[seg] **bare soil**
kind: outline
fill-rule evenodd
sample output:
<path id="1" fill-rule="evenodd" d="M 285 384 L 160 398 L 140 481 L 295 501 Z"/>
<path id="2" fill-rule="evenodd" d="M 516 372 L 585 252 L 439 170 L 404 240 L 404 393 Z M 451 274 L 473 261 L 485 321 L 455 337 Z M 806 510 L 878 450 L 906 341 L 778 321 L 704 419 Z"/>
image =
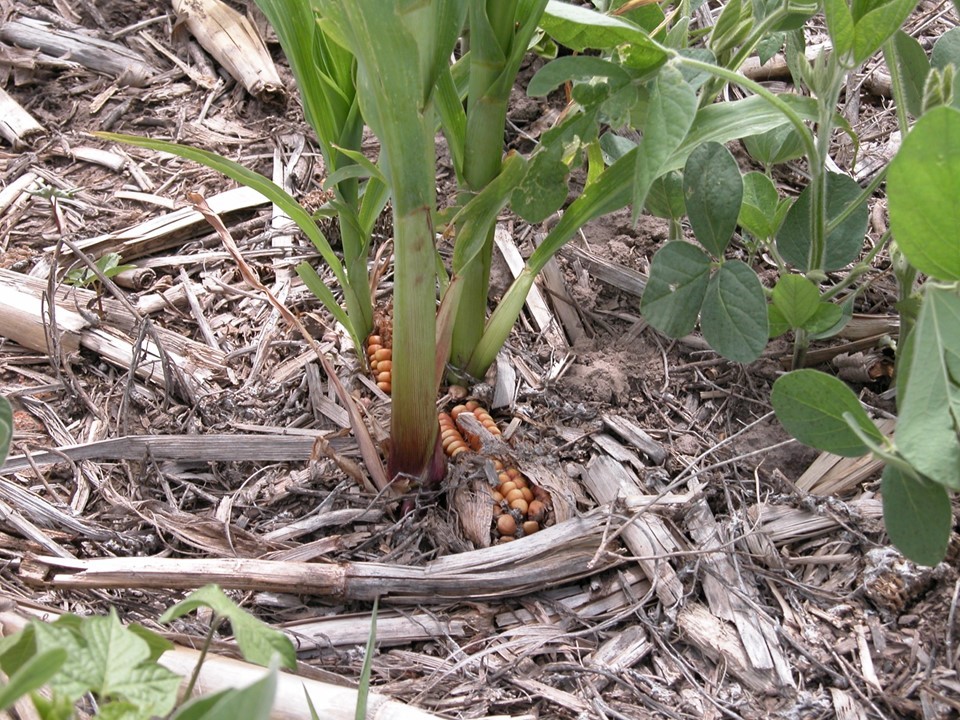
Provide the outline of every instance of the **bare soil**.
<path id="1" fill-rule="evenodd" d="M 674 342 L 645 325 L 635 291 L 599 272 L 588 256 L 641 278 L 668 234 L 663 220 L 620 212 L 591 223 L 558 259 L 559 287 L 543 291 L 556 324 L 544 331 L 529 314 L 520 320 L 493 373 L 467 392 L 488 407 L 507 434 L 506 452 L 523 472 L 549 488 L 583 529 L 564 533 L 558 510 L 554 546 L 523 554 L 538 535 L 484 551 L 475 549 L 453 496 L 483 473 L 481 460 L 454 464 L 442 489 L 412 491 L 413 511 L 363 487 L 357 449 L 327 378 L 307 345 L 243 279 L 215 233 L 202 221 L 152 240 L 136 230 L 119 250 L 125 262 L 153 273 L 144 286 L 75 296 L 62 279 L 79 262 L 63 241 L 79 242 L 96 258 L 122 231 L 188 205 L 188 191 L 212 197 L 234 186 L 215 172 L 159 153 L 107 143 L 87 133 L 108 130 L 178 140 L 223 154 L 268 175 L 287 160 L 290 189 L 301 199 L 320 188 L 324 173 L 278 45 L 269 44 L 289 97 L 256 98 L 200 49 L 165 4 L 149 2 L 1 2 L 4 20 L 32 17 L 114 41 L 141 54 L 156 73 L 144 86 L 132 87 L 107 74 L 16 47 L 0 33 L 0 64 L 5 91 L 44 127 L 18 147 L 0 143 L 0 192 L 34 176 L 0 206 L 0 263 L 13 287 L 54 277 L 90 333 L 100 328 L 141 349 L 147 323 L 185 341 L 183 379 L 143 379 L 132 362 L 113 361 L 88 343 L 32 348 L 0 337 L 0 384 L 17 409 L 12 457 L 0 478 L 0 596 L 21 606 L 90 614 L 115 606 L 123 619 L 170 633 L 156 621 L 164 609 L 213 576 L 183 572 L 157 580 L 81 578 L 88 559 L 133 558 L 139 572 L 160 559 L 267 560 L 347 573 L 344 587 L 290 584 L 277 577 L 218 579 L 240 603 L 299 643 L 302 675 L 350 685 L 358 680 L 374 594 L 380 595 L 380 635 L 373 666 L 374 691 L 445 718 L 947 718 L 960 716 L 960 583 L 957 535 L 947 562 L 935 568 L 918 568 L 891 549 L 879 515 L 879 468 L 818 456 L 786 436 L 770 410 L 768 390 L 791 356 L 788 341 L 774 341 L 759 361 L 745 367 L 718 358 L 697 335 Z M 385 438 L 390 403 L 361 372 L 349 342 L 290 271 L 297 261 L 317 258 L 307 239 L 271 224 L 270 206 L 261 203 L 225 214 L 225 223 L 248 263 L 303 319 L 365 410 L 376 439 Z M 860 84 L 842 109 L 881 152 L 895 124 L 889 101 Z M 511 115 L 510 145 L 526 151 L 562 105 L 562 96 L 536 102 L 517 89 Z M 868 377 L 890 335 L 878 334 L 853 359 L 856 387 L 881 419 L 893 412 L 888 376 Z M 895 325 L 894 289 L 881 266 L 856 311 Z M 922 2 L 915 22 L 926 43 L 957 22 L 952 7 Z M 526 255 L 541 229 L 505 217 L 505 232 Z M 427 590 L 462 555 L 470 564 L 461 583 Z M 173 628 L 178 643 L 199 642 L 203 623 L 189 619 Z M 498 257 L 491 296 L 494 302 L 510 284 L 510 269 Z M 798 192 L 802 166 L 777 171 L 783 192 Z M 825 370 L 849 338 L 820 345 Z M 86 149 L 112 152 L 117 166 L 98 165 Z M 871 238 L 882 233 L 883 197 L 877 197 Z M 393 574 L 425 570 L 423 590 Z M 834 160 L 846 170 L 853 157 L 840 144 Z M 450 193 L 451 172 L 442 169 L 437 185 Z M 251 3 L 237 7 L 265 27 Z M 497 382 L 510 396 L 494 406 Z M 55 459 L 37 453 L 78 447 Z M 645 444 L 623 426 L 645 432 Z M 389 297 L 389 268 L 380 297 Z"/>

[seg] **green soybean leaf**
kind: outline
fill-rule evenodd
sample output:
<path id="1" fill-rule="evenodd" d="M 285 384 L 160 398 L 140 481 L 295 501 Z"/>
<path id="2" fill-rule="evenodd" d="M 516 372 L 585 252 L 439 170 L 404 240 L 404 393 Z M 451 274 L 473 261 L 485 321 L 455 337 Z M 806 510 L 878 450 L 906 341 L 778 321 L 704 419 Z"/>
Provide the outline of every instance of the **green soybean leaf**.
<path id="1" fill-rule="evenodd" d="M 854 8 L 871 9 L 855 19 L 855 36 L 853 50 L 853 59 L 856 64 L 864 62 L 880 48 L 882 44 L 896 32 L 905 22 L 917 4 L 917 0 L 890 0 L 885 3 L 855 3 Z M 845 0 L 827 0 L 831 2 L 842 2 Z"/>
<path id="2" fill-rule="evenodd" d="M 692 331 L 695 326 L 709 281 L 710 258 L 694 245 L 680 241 L 666 243 L 655 255 L 651 264 L 650 276 L 641 299 L 641 312 L 651 325 L 671 337 L 680 337 Z"/>
<path id="3" fill-rule="evenodd" d="M 725 357 L 736 362 L 749 363 L 758 358 L 766 346 L 769 330 L 766 303 L 761 283 L 755 272 L 743 262 L 736 260 L 725 262 L 710 280 L 701 312 L 701 327 L 705 338 L 714 349 Z"/>
<path id="4" fill-rule="evenodd" d="M 935 43 L 931 52 L 930 65 L 942 71 L 951 64 L 956 68 L 960 68 L 960 28 L 952 28 L 940 36 Z M 954 73 L 951 86 L 953 91 L 952 106 L 960 109 L 960 74 Z"/>
<path id="5" fill-rule="evenodd" d="M 633 188 L 633 211 L 636 219 L 642 209 L 649 189 L 654 180 L 670 168 L 664 166 L 683 141 L 697 114 L 697 94 L 684 79 L 680 71 L 672 65 L 662 67 L 651 85 L 643 140 L 638 147 Z"/>
<path id="6" fill-rule="evenodd" d="M 909 365 L 907 389 L 899 399 L 899 415 L 896 442 L 899 452 L 925 477 L 956 490 L 960 490 L 960 386 L 960 296 L 956 289 L 927 285 L 920 313 L 910 339 L 914 349 Z"/>
<path id="7" fill-rule="evenodd" d="M 802 369 L 793 371 L 777 379 L 771 393 L 771 403 L 780 422 L 791 435 L 801 442 L 817 449 L 848 457 L 856 457 L 867 453 L 869 449 L 851 429 L 843 416 L 848 413 L 860 429 L 879 444 L 883 442 L 883 436 L 867 415 L 857 398 L 846 384 L 834 377 L 816 370 Z"/>
<path id="8" fill-rule="evenodd" d="M 756 237 L 763 240 L 773 237 L 777 229 L 775 222 L 779 200 L 778 192 L 769 177 L 760 172 L 754 171 L 743 175 L 743 196 L 737 221 L 742 228 Z"/>
<path id="9" fill-rule="evenodd" d="M 510 200 L 512 209 L 523 219 L 532 224 L 541 222 L 547 217 L 561 208 L 568 195 L 567 176 L 570 170 L 560 158 L 561 147 L 554 144 L 537 154 L 530 164 L 526 175 L 513 192 Z"/>
<path id="10" fill-rule="evenodd" d="M 837 332 L 846 324 L 844 316 L 845 306 L 839 306 L 832 303 L 822 301 L 818 305 L 813 316 L 804 323 L 803 327 L 812 339 L 819 339 L 831 336 Z"/>
<path id="11" fill-rule="evenodd" d="M 785 36 L 784 32 L 772 32 L 762 39 L 757 46 L 757 52 L 761 66 L 765 64 L 773 57 L 777 54 L 784 44 Z"/>
<path id="12" fill-rule="evenodd" d="M 47 683 L 56 673 L 67 659 L 67 651 L 61 648 L 53 648 L 33 655 L 22 664 L 7 680 L 6 684 L 0 684 L 0 712 L 4 711 L 15 703 L 19 699 L 38 689 Z"/>
<path id="13" fill-rule="evenodd" d="M 631 77 L 620 65 L 592 56 L 578 55 L 580 56 L 563 56 L 545 65 L 537 71 L 527 86 L 527 94 L 532 97 L 545 96 L 557 87 L 571 80 L 584 81 L 599 77 L 609 79 L 611 88 L 618 88 L 631 82 Z"/>
<path id="14" fill-rule="evenodd" d="M 686 138 L 667 164 L 663 171 L 681 168 L 692 151 L 704 143 L 711 141 L 726 143 L 736 139 L 757 135 L 782 126 L 784 121 L 782 112 L 758 95 L 741 100 L 711 104 L 699 110 Z M 816 120 L 816 102 L 810 98 L 786 95 L 779 97 L 799 115 L 806 120 Z"/>
<path id="15" fill-rule="evenodd" d="M 215 585 L 207 585 L 191 593 L 187 598 L 168 609 L 160 618 L 160 622 L 165 623 L 173 620 L 201 607 L 209 608 L 220 617 L 230 621 L 231 627 L 241 652 L 246 660 L 267 667 L 274 655 L 278 655 L 284 667 L 296 670 L 296 653 L 290 640 L 282 633 L 270 627 L 238 606 Z"/>
<path id="16" fill-rule="evenodd" d="M 820 293 L 816 286 L 809 280 L 803 276 L 790 274 L 782 277 L 772 291 L 772 299 L 774 306 L 780 310 L 785 320 L 791 328 L 801 328 L 814 316 L 820 303 Z"/>
<path id="17" fill-rule="evenodd" d="M 883 504 L 884 524 L 892 542 L 906 557 L 919 564 L 933 566 L 942 561 L 946 553 L 952 526 L 952 512 L 949 494 L 942 485 L 916 476 L 910 476 L 893 465 L 887 465 L 882 474 L 881 491 Z"/>
<path id="18" fill-rule="evenodd" d="M 931 66 L 942 70 L 947 65 L 952 63 L 956 66 L 960 66 L 960 27 L 954 27 L 941 35 L 935 42 L 931 52 L 930 62 Z"/>
<path id="19" fill-rule="evenodd" d="M 745 8 L 742 0 L 731 0 L 724 5 L 713 28 L 709 44 L 711 50 L 718 54 L 722 53 L 741 43 L 753 27 L 753 18 L 749 8 Z"/>
<path id="20" fill-rule="evenodd" d="M 750 155 L 764 166 L 768 167 L 802 157 L 804 153 L 804 148 L 801 139 L 792 125 L 783 123 L 765 132 L 744 138 L 744 145 Z"/>
<path id="21" fill-rule="evenodd" d="M 915 117 L 919 117 L 922 112 L 923 91 L 927 76 L 930 70 L 930 63 L 924 50 L 917 40 L 899 29 L 894 37 L 894 42 L 897 66 L 903 79 L 903 89 L 908 112 Z"/>
<path id="22" fill-rule="evenodd" d="M 770 303 L 767 307 L 769 330 L 769 338 L 773 339 L 782 335 L 789 331 L 792 328 L 780 309 Z"/>
<path id="23" fill-rule="evenodd" d="M 634 24 L 615 16 L 602 14 L 584 7 L 552 0 L 547 5 L 540 22 L 541 27 L 559 43 L 579 52 L 588 48 L 601 49 L 611 49 L 621 45 L 629 46 L 634 60 L 643 57 L 652 67 L 666 58 L 665 54 L 649 37 L 646 32 Z"/>
<path id="24" fill-rule="evenodd" d="M 807 187 L 788 211 L 777 237 L 777 247 L 785 260 L 804 272 L 814 269 L 810 267 L 811 234 L 810 227 L 810 188 Z M 868 223 L 868 209 L 866 204 L 860 204 L 847 219 L 827 235 L 823 270 L 835 270 L 843 267 L 856 259 L 862 247 Z M 851 178 L 843 174 L 828 173 L 826 184 L 828 222 L 845 210 L 848 204 L 860 198 L 862 188 Z"/>
<path id="25" fill-rule="evenodd" d="M 735 230 L 743 195 L 743 181 L 736 161 L 728 149 L 719 143 L 706 143 L 692 152 L 685 165 L 683 176 L 684 199 L 688 217 L 696 238 L 715 257 L 722 256 Z"/>
<path id="26" fill-rule="evenodd" d="M 855 39 L 855 29 L 853 16 L 846 0 L 824 0 L 824 12 L 829 34 L 833 44 L 833 50 L 840 55 L 846 55 L 853 50 Z"/>
<path id="27" fill-rule="evenodd" d="M 682 174 L 678 171 L 671 171 L 661 176 L 654 181 L 647 196 L 645 209 L 652 215 L 667 219 L 679 219 L 685 214 L 685 210 L 682 181 Z"/>
<path id="28" fill-rule="evenodd" d="M 887 178 L 889 211 L 892 230 L 898 246 L 913 266 L 932 277 L 942 280 L 960 280 L 960 205 L 956 200 L 960 195 L 960 111 L 943 106 L 931 110 L 918 120 L 890 165 Z"/>

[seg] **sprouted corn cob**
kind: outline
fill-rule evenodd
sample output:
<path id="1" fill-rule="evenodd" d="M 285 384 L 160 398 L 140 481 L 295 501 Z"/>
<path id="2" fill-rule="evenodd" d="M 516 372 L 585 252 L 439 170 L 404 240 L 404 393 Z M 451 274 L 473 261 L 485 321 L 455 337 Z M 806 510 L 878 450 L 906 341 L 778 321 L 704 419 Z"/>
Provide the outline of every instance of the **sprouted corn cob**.
<path id="1" fill-rule="evenodd" d="M 392 356 L 392 349 L 386 345 L 385 340 L 381 335 L 373 334 L 367 338 L 367 355 L 372 374 L 379 388 L 387 394 L 391 394 Z"/>
<path id="2" fill-rule="evenodd" d="M 502 462 L 494 459 L 494 466 L 498 474 L 498 485 L 490 490 L 493 501 L 494 532 L 501 544 L 537 532 L 547 523 L 550 495 L 546 490 L 532 483 L 515 468 L 505 468 Z M 444 412 L 439 414 L 441 440 L 445 453 L 452 458 L 470 449 L 480 451 L 479 438 L 465 437 L 456 424 L 456 420 L 463 412 L 470 412 L 491 435 L 500 436 L 501 432 L 488 412 L 474 400 L 454 407 L 449 414 Z"/>

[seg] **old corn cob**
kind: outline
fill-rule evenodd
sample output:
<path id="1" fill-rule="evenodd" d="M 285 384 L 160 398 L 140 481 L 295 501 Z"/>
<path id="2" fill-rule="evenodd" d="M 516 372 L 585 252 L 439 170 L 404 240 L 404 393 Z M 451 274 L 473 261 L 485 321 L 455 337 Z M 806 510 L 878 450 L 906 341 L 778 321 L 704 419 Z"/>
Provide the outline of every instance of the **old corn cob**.
<path id="1" fill-rule="evenodd" d="M 494 533 L 500 543 L 507 542 L 537 532 L 548 522 L 550 496 L 548 492 L 531 482 L 516 468 L 505 468 L 502 462 L 494 459 L 494 466 L 497 474 L 498 485 L 489 489 L 493 500 Z M 455 421 L 463 412 L 470 412 L 493 436 L 500 436 L 501 432 L 488 412 L 474 400 L 452 409 L 450 413 L 440 413 L 439 418 L 442 445 L 446 454 L 452 458 L 470 449 L 477 451 L 481 449 L 479 437 L 463 436 Z"/>

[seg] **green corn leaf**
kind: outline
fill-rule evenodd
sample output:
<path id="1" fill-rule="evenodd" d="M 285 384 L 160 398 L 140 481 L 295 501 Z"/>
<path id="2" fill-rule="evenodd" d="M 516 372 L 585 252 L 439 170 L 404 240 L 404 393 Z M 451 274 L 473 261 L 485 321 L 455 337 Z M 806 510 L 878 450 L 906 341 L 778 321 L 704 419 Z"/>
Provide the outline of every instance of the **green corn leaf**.
<path id="1" fill-rule="evenodd" d="M 883 436 L 867 415 L 856 396 L 843 382 L 834 377 L 815 370 L 803 369 L 793 371 L 777 379 L 771 393 L 771 403 L 780 422 L 791 435 L 801 442 L 817 449 L 848 457 L 855 457 L 866 454 L 869 449 L 847 423 L 845 415 L 852 418 L 858 428 L 877 444 L 883 443 Z"/>
<path id="2" fill-rule="evenodd" d="M 467 129 L 467 119 L 461 95 L 459 91 L 450 66 L 448 65 L 445 70 L 439 74 L 435 95 L 435 103 L 443 132 L 446 138 L 454 171 L 459 181 L 463 183 L 463 168 Z"/>
<path id="3" fill-rule="evenodd" d="M 670 337 L 680 337 L 693 331 L 709 284 L 711 263 L 709 257 L 691 243 L 676 241 L 668 243 L 655 254 L 651 264 L 650 276 L 641 299 L 641 312 L 651 325 Z"/>
<path id="4" fill-rule="evenodd" d="M 696 238 L 715 258 L 722 256 L 735 230 L 743 196 L 743 183 L 738 164 L 726 147 L 718 143 L 705 143 L 691 153 L 684 167 L 683 178 L 685 205 L 688 217 Z"/>
<path id="5" fill-rule="evenodd" d="M 103 139 L 151 149 L 160 152 L 167 152 L 199 163 L 218 171 L 236 181 L 259 192 L 285 212 L 309 238 L 331 268 L 342 286 L 347 287 L 346 278 L 341 264 L 328 242 L 311 217 L 293 197 L 266 177 L 243 166 L 214 153 L 166 141 L 120 134 L 99 132 L 94 134 Z"/>
<path id="6" fill-rule="evenodd" d="M 311 3 L 300 0 L 257 0 L 257 4 L 264 13 L 277 35 L 295 77 L 303 102 L 305 115 L 323 146 L 329 171 L 335 171 L 339 165 L 331 148 L 332 143 L 342 143 L 348 125 L 352 125 L 351 132 L 359 138 L 362 122 L 352 108 L 356 103 L 356 91 L 353 75 L 353 57 L 344 47 L 327 37 L 318 23 Z"/>
<path id="7" fill-rule="evenodd" d="M 883 504 L 884 524 L 892 542 L 905 556 L 919 564 L 933 566 L 943 560 L 948 546 L 953 521 L 950 497 L 942 485 L 905 472 L 894 465 L 887 465 L 882 474 L 881 491 Z"/>
<path id="8" fill-rule="evenodd" d="M 804 272 L 814 269 L 835 270 L 843 267 L 856 259 L 863 245 L 869 217 L 869 211 L 866 203 L 861 203 L 847 219 L 827 234 L 825 255 L 822 268 L 810 268 L 811 237 L 810 220 L 810 204 L 811 192 L 809 186 L 801 194 L 788 211 L 777 237 L 777 248 L 785 260 Z M 847 206 L 861 198 L 861 188 L 851 177 L 842 174 L 828 173 L 826 184 L 828 222 L 846 210 Z"/>
<path id="9" fill-rule="evenodd" d="M 10 404 L 5 397 L 0 396 L 0 465 L 3 465 L 6 460 L 12 440 L 14 427 L 13 422 L 13 412 Z"/>
<path id="10" fill-rule="evenodd" d="M 769 332 L 768 319 L 763 288 L 755 272 L 743 262 L 735 260 L 723 263 L 715 274 L 710 278 L 701 312 L 701 327 L 705 338 L 712 348 L 728 359 L 743 363 L 750 363 L 758 358 L 766 346 Z"/>
<path id="11" fill-rule="evenodd" d="M 379 605 L 379 596 L 374 601 L 371 617 L 371 624 L 359 681 L 357 705 L 355 709 L 355 720 L 367 720 L 367 703 L 370 690 L 370 685 L 373 657 L 375 648 L 377 628 L 377 620 Z"/>
<path id="12" fill-rule="evenodd" d="M 942 105 L 929 111 L 919 120 L 906 138 L 890 166 L 887 178 L 890 222 L 897 245 L 913 266 L 932 277 L 942 280 L 960 280 L 960 205 L 955 201 L 960 195 L 960 111 Z"/>
<path id="13" fill-rule="evenodd" d="M 500 174 L 467 204 L 458 214 L 454 221 L 459 229 L 452 262 L 452 267 L 455 274 L 462 273 L 468 264 L 475 260 L 482 250 L 487 238 L 489 228 L 493 226 L 498 215 L 523 179 L 527 171 L 527 161 L 518 153 L 510 153 L 505 160 Z"/>

